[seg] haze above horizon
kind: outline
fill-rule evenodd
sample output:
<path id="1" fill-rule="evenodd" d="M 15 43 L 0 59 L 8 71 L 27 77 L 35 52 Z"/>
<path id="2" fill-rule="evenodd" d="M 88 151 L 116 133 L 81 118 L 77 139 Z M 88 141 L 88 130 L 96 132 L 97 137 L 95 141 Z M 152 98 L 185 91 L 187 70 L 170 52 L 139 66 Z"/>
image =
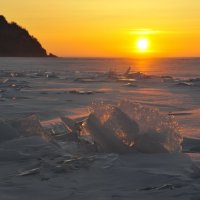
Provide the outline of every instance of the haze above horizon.
<path id="1" fill-rule="evenodd" d="M 40 41 L 44 48 L 58 56 L 75 57 L 168 57 L 185 57 L 200 56 L 200 50 L 199 46 L 200 40 L 200 27 L 197 25 L 200 24 L 200 0 L 195 0 L 191 1 L 185 0 L 142 0 L 138 1 L 126 0 L 93 0 L 60 1 L 46 0 L 41 1 L 37 0 L 31 0 L 27 1 L 23 0 L 16 2 L 12 0 L 1 0 L 1 14 L 5 16 L 8 21 L 14 21 L 25 28 Z"/>

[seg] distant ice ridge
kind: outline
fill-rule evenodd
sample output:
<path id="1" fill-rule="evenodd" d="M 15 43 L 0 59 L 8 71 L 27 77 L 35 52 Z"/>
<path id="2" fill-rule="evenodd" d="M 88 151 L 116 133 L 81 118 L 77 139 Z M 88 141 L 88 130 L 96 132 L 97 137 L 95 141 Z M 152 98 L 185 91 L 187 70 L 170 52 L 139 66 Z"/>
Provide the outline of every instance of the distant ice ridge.
<path id="1" fill-rule="evenodd" d="M 102 102 L 98 103 L 94 103 L 91 107 L 91 113 L 86 121 L 83 125 L 82 134 L 90 135 L 92 140 L 96 143 L 101 151 L 107 152 L 111 152 L 122 153 L 135 150 L 141 152 L 148 153 L 181 152 L 181 145 L 183 138 L 181 134 L 179 126 L 173 116 L 164 115 L 160 113 L 158 109 L 145 106 L 130 101 L 124 100 L 117 105 L 110 105 Z"/>

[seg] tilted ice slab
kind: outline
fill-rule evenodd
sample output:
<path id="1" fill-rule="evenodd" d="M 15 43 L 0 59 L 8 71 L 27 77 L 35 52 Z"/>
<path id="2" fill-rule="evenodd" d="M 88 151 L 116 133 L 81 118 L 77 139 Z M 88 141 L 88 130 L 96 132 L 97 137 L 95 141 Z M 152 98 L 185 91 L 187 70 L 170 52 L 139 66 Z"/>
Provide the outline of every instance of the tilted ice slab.
<path id="1" fill-rule="evenodd" d="M 86 121 L 83 125 L 83 134 L 86 133 L 90 135 L 93 140 L 97 145 L 101 151 L 106 152 L 112 152 L 121 153 L 128 152 L 134 150 L 146 153 L 156 153 L 177 152 L 181 151 L 181 147 L 182 137 L 178 124 L 175 120 L 173 116 L 166 116 L 160 113 L 158 109 L 152 108 L 131 102 L 132 101 L 121 101 L 117 106 L 101 103 L 96 103 L 91 106 L 91 113 Z"/>

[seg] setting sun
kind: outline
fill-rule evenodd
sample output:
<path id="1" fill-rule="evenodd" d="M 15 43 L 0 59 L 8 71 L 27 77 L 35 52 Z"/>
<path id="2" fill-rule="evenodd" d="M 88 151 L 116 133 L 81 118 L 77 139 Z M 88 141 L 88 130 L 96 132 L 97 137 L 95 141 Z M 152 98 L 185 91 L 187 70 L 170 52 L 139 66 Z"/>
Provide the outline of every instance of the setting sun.
<path id="1" fill-rule="evenodd" d="M 147 51 L 148 47 L 149 47 L 149 43 L 148 39 L 144 38 L 142 38 L 138 40 L 137 43 L 137 47 L 140 52 L 144 52 Z"/>

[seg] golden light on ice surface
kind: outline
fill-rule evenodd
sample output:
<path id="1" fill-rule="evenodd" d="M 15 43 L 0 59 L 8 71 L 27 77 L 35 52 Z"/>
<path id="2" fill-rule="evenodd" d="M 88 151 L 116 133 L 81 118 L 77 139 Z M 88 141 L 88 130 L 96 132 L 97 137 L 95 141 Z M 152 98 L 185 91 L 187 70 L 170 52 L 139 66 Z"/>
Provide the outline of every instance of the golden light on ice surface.
<path id="1" fill-rule="evenodd" d="M 141 38 L 137 40 L 137 49 L 141 52 L 146 52 L 148 50 L 149 44 L 149 40 L 146 38 Z"/>

